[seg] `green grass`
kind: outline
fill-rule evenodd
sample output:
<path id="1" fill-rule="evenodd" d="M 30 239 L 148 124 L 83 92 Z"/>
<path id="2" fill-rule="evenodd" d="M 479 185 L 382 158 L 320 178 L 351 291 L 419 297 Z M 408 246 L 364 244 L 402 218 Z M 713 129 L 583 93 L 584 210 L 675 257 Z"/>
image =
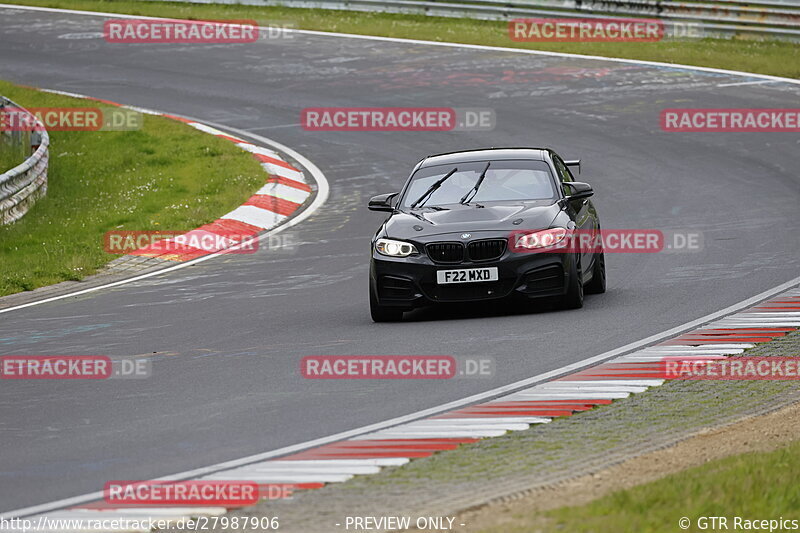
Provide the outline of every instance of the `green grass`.
<path id="1" fill-rule="evenodd" d="M 265 176 L 257 161 L 231 143 L 199 131 L 174 120 L 145 115 L 143 128 L 137 131 L 51 132 L 48 193 L 20 221 L 0 228 L 0 296 L 68 280 L 78 280 L 94 272 L 115 257 L 103 251 L 103 235 L 110 230 L 188 230 L 213 220 L 239 205 L 264 183 Z M 89 101 L 45 93 L 0 82 L 0 93 L 26 107 L 104 107 Z"/>
<path id="2" fill-rule="evenodd" d="M 24 147 L 15 144 L 4 142 L 4 139 L 0 138 L 0 174 L 9 170 L 17 166 L 23 162 L 27 155 Z"/>
<path id="3" fill-rule="evenodd" d="M 775 519 L 782 517 L 800 519 L 797 515 L 800 502 L 800 441 L 789 446 L 770 453 L 747 453 L 711 462 L 634 488 L 613 493 L 583 506 L 567 507 L 544 513 L 547 531 L 563 531 L 573 533 L 598 533 L 612 531 L 619 533 L 679 532 L 678 520 L 683 517 L 691 518 L 692 527 L 688 531 L 699 531 L 697 517 L 720 516 L 728 517 L 728 527 L 734 530 L 733 517 L 738 516 L 747 519 Z M 515 526 L 503 526 L 508 533 L 521 533 L 541 529 L 542 517 L 516 516 Z"/>
<path id="4" fill-rule="evenodd" d="M 506 22 L 468 20 L 416 15 L 377 14 L 342 11 L 233 5 L 195 4 L 123 0 L 11 0 L 7 3 L 181 18 L 216 19 L 254 19 L 263 24 L 287 25 L 303 29 L 500 46 L 677 63 L 737 70 L 795 78 L 800 77 L 800 47 L 795 43 L 771 40 L 733 39 L 672 40 L 652 43 L 518 43 L 509 39 Z"/>
<path id="5" fill-rule="evenodd" d="M 0 134 L 0 174 L 1 174 L 21 164 L 31 154 L 30 145 L 30 135 L 26 132 L 14 132 L 10 135 L 6 132 Z"/>

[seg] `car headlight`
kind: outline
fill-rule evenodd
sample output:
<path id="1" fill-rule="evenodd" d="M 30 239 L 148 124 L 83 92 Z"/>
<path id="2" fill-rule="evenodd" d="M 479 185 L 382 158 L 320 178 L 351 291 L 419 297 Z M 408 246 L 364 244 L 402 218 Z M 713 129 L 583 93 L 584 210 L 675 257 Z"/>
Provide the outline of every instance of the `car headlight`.
<path id="1" fill-rule="evenodd" d="M 382 238 L 376 241 L 375 248 L 377 252 L 383 255 L 393 257 L 406 257 L 410 255 L 419 253 L 415 246 L 412 244 L 407 242 Z"/>
<path id="2" fill-rule="evenodd" d="M 511 236 L 511 244 L 513 250 L 522 252 L 526 251 L 553 247 L 560 248 L 566 245 L 567 228 L 552 228 L 550 229 L 528 232 L 522 232 L 516 233 Z"/>

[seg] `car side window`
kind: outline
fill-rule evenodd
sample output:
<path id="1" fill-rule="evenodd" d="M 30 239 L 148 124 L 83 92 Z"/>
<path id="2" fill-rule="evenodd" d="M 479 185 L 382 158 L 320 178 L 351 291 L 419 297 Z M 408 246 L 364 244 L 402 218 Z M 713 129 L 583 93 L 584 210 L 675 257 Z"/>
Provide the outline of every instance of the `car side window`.
<path id="1" fill-rule="evenodd" d="M 575 181 L 569 170 L 563 162 L 560 157 L 554 155 L 553 159 L 559 176 L 559 179 L 563 182 L 570 182 Z"/>

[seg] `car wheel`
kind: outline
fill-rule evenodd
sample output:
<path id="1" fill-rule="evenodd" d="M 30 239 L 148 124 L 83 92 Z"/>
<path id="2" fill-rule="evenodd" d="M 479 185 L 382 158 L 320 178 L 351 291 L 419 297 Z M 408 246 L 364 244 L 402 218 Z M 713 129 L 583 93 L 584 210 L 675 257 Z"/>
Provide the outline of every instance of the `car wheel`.
<path id="1" fill-rule="evenodd" d="M 596 255 L 593 267 L 593 275 L 591 280 L 585 288 L 585 292 L 589 294 L 600 294 L 606 292 L 606 275 L 604 254 L 602 251 L 597 255 Z"/>
<path id="2" fill-rule="evenodd" d="M 379 304 L 372 290 L 370 288 L 370 307 L 371 317 L 374 322 L 384 322 L 401 321 L 404 311 L 391 308 L 388 308 Z"/>
<path id="3" fill-rule="evenodd" d="M 568 284 L 568 289 L 561 301 L 559 307 L 563 309 L 578 309 L 583 307 L 584 291 L 582 280 L 582 269 L 580 263 L 580 259 L 577 255 L 572 262 Z"/>

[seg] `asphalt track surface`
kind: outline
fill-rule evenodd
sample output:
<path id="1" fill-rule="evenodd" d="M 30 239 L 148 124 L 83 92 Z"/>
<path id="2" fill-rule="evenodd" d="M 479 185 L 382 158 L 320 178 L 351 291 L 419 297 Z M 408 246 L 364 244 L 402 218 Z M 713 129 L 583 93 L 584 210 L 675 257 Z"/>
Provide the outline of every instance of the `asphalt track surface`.
<path id="1" fill-rule="evenodd" d="M 101 40 L 101 18 L 0 8 L 0 78 L 18 83 L 75 92 L 228 125 L 272 138 L 298 150 L 321 167 L 332 187 L 327 203 L 311 218 L 290 231 L 296 249 L 224 257 L 128 285 L 3 314 L 0 320 L 0 355 L 70 354 L 150 357 L 154 365 L 151 379 L 95 382 L 3 381 L 0 392 L 0 512 L 100 490 L 107 480 L 149 479 L 283 447 L 424 409 L 579 361 L 723 308 L 795 277 L 800 266 L 799 135 L 788 133 L 667 133 L 659 130 L 659 113 L 664 107 L 798 108 L 799 86 L 738 76 L 612 62 L 308 35 L 241 45 L 111 45 Z M 428 154 L 458 149 L 507 145 L 546 145 L 585 163 L 580 178 L 593 184 L 603 227 L 702 231 L 705 245 L 700 252 L 607 255 L 609 292 L 587 298 L 584 310 L 517 314 L 485 306 L 418 312 L 403 324 L 372 324 L 366 295 L 370 238 L 383 217 L 364 208 L 369 196 L 399 189 L 415 161 Z M 305 132 L 298 123 L 302 108 L 328 106 L 436 106 L 494 108 L 498 126 L 491 132 Z M 493 378 L 422 381 L 303 380 L 298 369 L 303 355 L 440 354 L 496 358 L 496 374 Z"/>

